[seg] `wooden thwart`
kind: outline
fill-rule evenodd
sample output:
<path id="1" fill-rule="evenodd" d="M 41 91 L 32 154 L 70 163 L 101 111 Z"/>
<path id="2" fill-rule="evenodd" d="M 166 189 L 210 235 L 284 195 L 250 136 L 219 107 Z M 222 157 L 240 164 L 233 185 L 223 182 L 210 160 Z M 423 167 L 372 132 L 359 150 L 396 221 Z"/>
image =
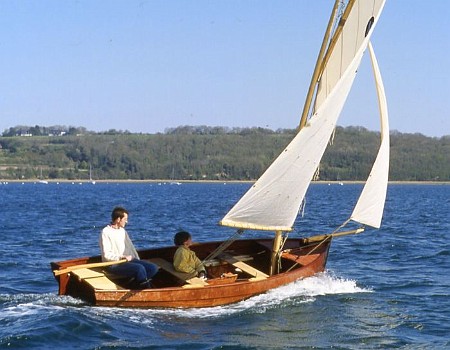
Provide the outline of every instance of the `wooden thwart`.
<path id="1" fill-rule="evenodd" d="M 166 260 L 161 258 L 152 258 L 147 260 L 157 265 L 162 269 L 168 272 L 179 279 L 184 281 L 188 284 L 182 287 L 191 287 L 195 286 L 196 287 L 208 285 L 206 281 L 202 279 L 197 277 L 193 277 L 193 274 L 179 272 L 174 269 L 173 264 Z"/>
<path id="2" fill-rule="evenodd" d="M 249 274 L 254 277 L 250 280 L 259 280 L 268 278 L 270 276 L 263 272 L 253 267 L 238 259 L 238 257 L 225 253 L 219 254 L 219 258 L 223 260 Z"/>
<path id="3" fill-rule="evenodd" d="M 80 269 L 70 272 L 79 278 L 79 280 L 83 280 L 90 285 L 95 289 L 108 290 L 117 290 L 124 289 L 119 286 L 106 277 L 103 273 L 99 272 L 86 268 Z"/>
<path id="4" fill-rule="evenodd" d="M 105 276 L 104 273 L 93 270 L 88 268 L 83 268 L 85 269 L 81 269 L 74 271 L 70 272 L 81 280 L 90 278 L 99 277 Z"/>

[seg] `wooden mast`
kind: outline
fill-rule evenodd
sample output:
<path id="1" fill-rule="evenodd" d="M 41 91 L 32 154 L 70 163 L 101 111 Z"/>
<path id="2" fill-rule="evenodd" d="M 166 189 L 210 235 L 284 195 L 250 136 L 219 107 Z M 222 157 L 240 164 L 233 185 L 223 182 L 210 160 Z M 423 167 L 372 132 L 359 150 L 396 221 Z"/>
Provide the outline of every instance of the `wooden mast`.
<path id="1" fill-rule="evenodd" d="M 350 0 L 348 3 L 331 40 L 329 40 L 338 8 L 340 0 L 336 0 L 329 21 L 316 64 L 303 110 L 298 130 L 301 130 L 305 125 L 307 121 L 309 111 L 310 111 L 313 98 L 317 83 L 321 76 L 326 63 L 327 62 L 345 23 L 356 0 Z"/>
<path id="2" fill-rule="evenodd" d="M 278 259 L 279 253 L 281 247 L 282 235 L 282 231 L 275 231 L 275 236 L 273 242 L 272 252 L 271 255 L 271 259 L 270 274 L 271 276 L 277 273 L 278 271 L 277 267 L 278 263 Z"/>
<path id="3" fill-rule="evenodd" d="M 329 41 L 329 39 L 340 0 L 335 0 L 335 2 L 328 24 L 321 47 L 316 63 L 314 71 L 311 80 L 309 88 L 303 110 L 300 122 L 298 129 L 302 129 L 306 123 L 308 115 L 311 105 L 313 97 L 317 82 L 321 74 L 323 67 L 323 57 Z"/>

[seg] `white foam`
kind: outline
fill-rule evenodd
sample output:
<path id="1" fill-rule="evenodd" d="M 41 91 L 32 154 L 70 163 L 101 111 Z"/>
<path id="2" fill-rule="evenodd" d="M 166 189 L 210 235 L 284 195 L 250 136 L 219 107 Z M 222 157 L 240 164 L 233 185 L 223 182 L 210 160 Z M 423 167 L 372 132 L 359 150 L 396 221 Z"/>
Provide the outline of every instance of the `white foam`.
<path id="1" fill-rule="evenodd" d="M 371 292 L 370 289 L 358 287 L 356 281 L 337 277 L 328 271 L 269 291 L 265 293 L 237 303 L 218 307 L 190 309 L 135 309 L 100 307 L 83 307 L 84 301 L 65 296 L 59 296 L 52 294 L 37 294 L 1 295 L 0 299 L 9 303 L 3 309 L 0 319 L 12 319 L 44 312 L 49 313 L 58 312 L 74 306 L 78 311 L 81 306 L 85 314 L 89 314 L 93 317 L 105 317 L 115 319 L 126 317 L 130 322 L 152 324 L 160 318 L 219 318 L 241 313 L 263 313 L 270 309 L 315 302 L 317 296 L 336 294 L 346 294 Z"/>
<path id="2" fill-rule="evenodd" d="M 337 277 L 328 272 L 324 273 L 318 274 L 312 277 L 297 281 L 293 283 L 297 292 L 301 293 L 303 295 L 312 296 L 334 294 L 346 294 L 368 292 L 372 290 L 363 288 L 357 286 L 357 282 L 353 280 L 350 280 Z M 288 287 L 287 286 L 279 288 L 282 289 Z"/>
<path id="3" fill-rule="evenodd" d="M 143 320 L 139 315 L 147 315 L 146 320 L 150 322 L 147 316 L 162 317 L 201 318 L 215 318 L 227 316 L 240 313 L 252 312 L 253 313 L 263 313 L 270 309 L 280 307 L 314 302 L 316 296 L 320 296 L 334 294 L 346 294 L 370 292 L 372 290 L 358 287 L 356 281 L 340 278 L 333 275 L 329 272 L 325 272 L 269 291 L 265 293 L 234 304 L 223 306 L 207 308 L 187 309 L 162 309 L 134 310 L 133 315 L 136 321 L 142 322 Z M 127 311 L 122 309 L 121 313 Z M 114 313 L 117 314 L 117 308 Z"/>

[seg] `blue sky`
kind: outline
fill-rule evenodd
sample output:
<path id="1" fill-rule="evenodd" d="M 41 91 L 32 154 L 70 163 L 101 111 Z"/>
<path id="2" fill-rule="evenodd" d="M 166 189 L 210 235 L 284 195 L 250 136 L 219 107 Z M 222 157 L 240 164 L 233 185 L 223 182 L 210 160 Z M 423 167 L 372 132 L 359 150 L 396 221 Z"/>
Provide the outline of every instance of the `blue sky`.
<path id="1" fill-rule="evenodd" d="M 1 0 L 0 7 L 0 132 L 15 125 L 50 125 L 84 126 L 89 130 L 100 131 L 112 129 L 149 133 L 162 132 L 167 128 L 182 125 L 200 125 L 242 127 L 294 128 L 298 124 L 306 93 L 333 1 L 284 0 L 280 1 L 254 0 L 137 0 L 32 0 Z M 372 40 L 382 73 L 388 100 L 391 129 L 406 133 L 421 133 L 428 136 L 450 135 L 450 72 L 449 68 L 450 36 L 448 28 L 450 9 L 446 0 L 423 1 L 415 0 L 388 0 Z M 366 55 L 339 124 L 363 126 L 371 130 L 378 130 L 378 117 L 370 61 Z"/>

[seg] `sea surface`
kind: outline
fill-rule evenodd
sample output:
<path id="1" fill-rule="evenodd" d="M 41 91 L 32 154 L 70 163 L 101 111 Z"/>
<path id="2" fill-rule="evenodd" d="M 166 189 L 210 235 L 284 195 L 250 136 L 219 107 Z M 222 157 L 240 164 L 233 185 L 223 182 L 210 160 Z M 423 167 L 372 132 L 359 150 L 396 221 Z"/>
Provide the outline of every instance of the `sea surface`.
<path id="1" fill-rule="evenodd" d="M 380 230 L 369 229 L 359 235 L 333 239 L 326 272 L 229 306 L 198 309 L 132 309 L 93 307 L 71 297 L 57 295 L 57 284 L 48 265 L 52 261 L 99 254 L 98 237 L 100 230 L 109 222 L 111 209 L 117 205 L 125 206 L 130 212 L 128 230 L 137 248 L 172 245 L 173 234 L 180 229 L 190 230 L 195 241 L 225 239 L 233 233 L 231 229 L 219 227 L 217 223 L 248 188 L 250 184 L 222 183 L 184 183 L 180 185 L 167 183 L 0 183 L 0 348 L 11 349 L 334 349 L 450 349 L 450 185 L 427 185 L 393 184 L 389 185 L 383 225 Z M 346 220 L 362 187 L 358 184 L 313 184 L 307 194 L 306 207 L 297 220 L 292 237 L 328 233 Z M 270 235 L 271 233 L 247 232 L 248 237 Z"/>

